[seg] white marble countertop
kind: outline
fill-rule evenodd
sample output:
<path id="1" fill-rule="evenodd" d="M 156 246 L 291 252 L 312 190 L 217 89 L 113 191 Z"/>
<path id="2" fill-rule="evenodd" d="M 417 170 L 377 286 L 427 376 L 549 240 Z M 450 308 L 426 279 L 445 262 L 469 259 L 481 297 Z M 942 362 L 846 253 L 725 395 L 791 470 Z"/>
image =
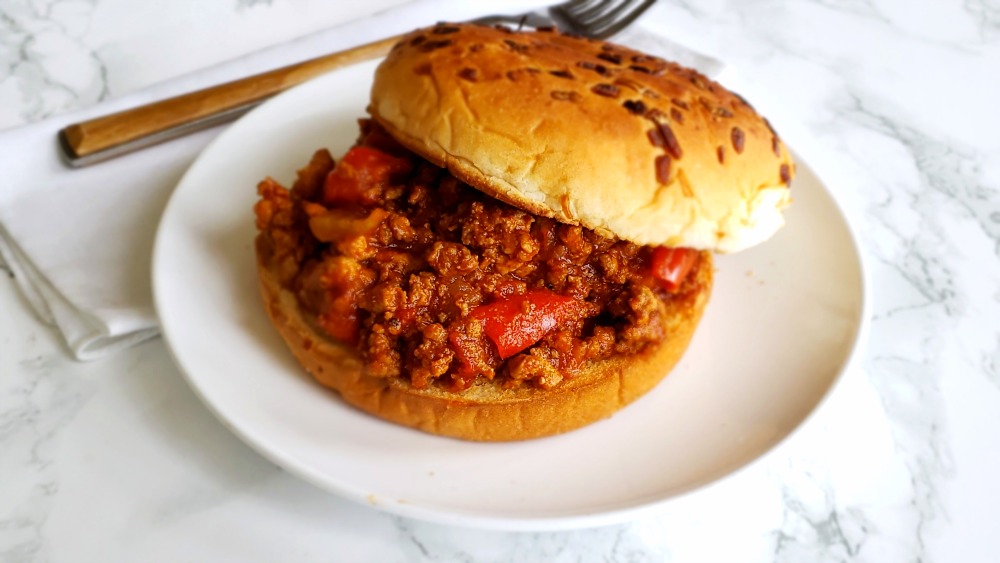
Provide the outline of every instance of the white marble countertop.
<path id="1" fill-rule="evenodd" d="M 509 533 L 451 528 L 390 516 L 324 493 L 265 461 L 226 430 L 190 391 L 158 339 L 90 364 L 70 361 L 55 332 L 35 319 L 7 275 L 0 278 L 0 561 L 175 561 L 179 560 L 496 561 L 997 561 L 1000 549 L 1000 267 L 1000 7 L 989 0 L 832 0 L 752 2 L 694 2 L 662 0 L 649 17 L 671 38 L 722 58 L 733 71 L 734 85 L 811 157 L 858 226 L 873 285 L 874 312 L 867 352 L 807 426 L 773 454 L 715 487 L 681 498 L 658 513 L 629 524 L 573 532 Z M 81 107 L 364 14 L 371 5 L 303 0 L 129 2 L 122 0 L 0 0 L 0 128 L 8 128 Z"/>

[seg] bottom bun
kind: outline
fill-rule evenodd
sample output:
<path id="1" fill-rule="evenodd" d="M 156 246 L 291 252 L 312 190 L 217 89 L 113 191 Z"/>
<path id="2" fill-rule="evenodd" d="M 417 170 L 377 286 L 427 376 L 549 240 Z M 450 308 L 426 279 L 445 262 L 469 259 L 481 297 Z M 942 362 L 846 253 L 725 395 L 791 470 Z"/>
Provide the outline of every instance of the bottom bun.
<path id="1" fill-rule="evenodd" d="M 301 309 L 294 294 L 283 287 L 268 265 L 267 246 L 258 235 L 257 250 L 260 287 L 267 314 L 301 365 L 321 384 L 338 392 L 347 403 L 383 419 L 434 434 L 479 441 L 509 441 L 540 437 L 566 432 L 610 416 L 648 391 L 667 375 L 686 350 L 708 300 L 712 283 L 712 263 L 710 254 L 704 252 L 695 273 L 700 290 L 680 296 L 666 305 L 667 337 L 663 343 L 640 354 L 622 355 L 591 363 L 578 373 L 549 390 L 525 386 L 515 389 L 502 389 L 499 383 L 484 382 L 458 393 L 433 387 L 415 389 L 404 379 L 375 377 L 364 374 L 364 363 L 353 349 L 328 338 L 316 328 Z"/>

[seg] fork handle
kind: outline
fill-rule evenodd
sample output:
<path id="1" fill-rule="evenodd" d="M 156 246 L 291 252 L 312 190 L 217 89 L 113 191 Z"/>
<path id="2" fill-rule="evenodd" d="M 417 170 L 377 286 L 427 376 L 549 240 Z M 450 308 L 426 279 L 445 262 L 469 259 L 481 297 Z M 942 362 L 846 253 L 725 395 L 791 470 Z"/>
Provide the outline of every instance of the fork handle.
<path id="1" fill-rule="evenodd" d="M 67 126 L 58 133 L 65 159 L 72 167 L 81 167 L 235 119 L 269 98 L 294 86 L 332 70 L 385 55 L 402 36 L 398 35 L 241 79 Z"/>

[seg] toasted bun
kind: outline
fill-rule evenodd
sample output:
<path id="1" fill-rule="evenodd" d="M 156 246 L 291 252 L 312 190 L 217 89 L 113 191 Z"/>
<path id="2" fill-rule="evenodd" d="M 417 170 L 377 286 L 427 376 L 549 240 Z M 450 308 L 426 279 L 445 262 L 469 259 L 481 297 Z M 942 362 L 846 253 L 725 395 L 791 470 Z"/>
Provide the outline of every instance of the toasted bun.
<path id="1" fill-rule="evenodd" d="M 415 31 L 402 40 L 377 69 L 369 109 L 373 117 L 409 149 L 449 169 L 455 176 L 491 195 L 526 210 L 645 245 L 681 246 L 724 252 L 737 251 L 762 242 L 783 225 L 782 210 L 789 202 L 788 185 L 795 170 L 791 157 L 768 123 L 739 97 L 695 71 L 620 46 L 547 32 L 512 32 L 487 27 L 451 24 Z"/>
<path id="2" fill-rule="evenodd" d="M 295 296 L 281 285 L 270 264 L 268 246 L 263 236 L 258 236 L 256 243 L 260 288 L 267 314 L 301 365 L 321 384 L 338 392 L 347 403 L 386 420 L 436 434 L 478 441 L 506 441 L 532 438 L 562 433 L 609 416 L 649 390 L 664 377 L 681 357 L 690 340 L 708 299 L 712 280 L 711 256 L 705 252 L 695 273 L 700 289 L 672 302 L 666 312 L 668 337 L 662 344 L 646 353 L 593 362 L 580 373 L 549 390 L 526 387 L 513 390 L 502 389 L 498 383 L 484 382 L 460 393 L 449 392 L 433 387 L 417 390 L 403 379 L 374 377 L 365 374 L 363 363 L 353 350 L 324 336 L 303 313 Z"/>

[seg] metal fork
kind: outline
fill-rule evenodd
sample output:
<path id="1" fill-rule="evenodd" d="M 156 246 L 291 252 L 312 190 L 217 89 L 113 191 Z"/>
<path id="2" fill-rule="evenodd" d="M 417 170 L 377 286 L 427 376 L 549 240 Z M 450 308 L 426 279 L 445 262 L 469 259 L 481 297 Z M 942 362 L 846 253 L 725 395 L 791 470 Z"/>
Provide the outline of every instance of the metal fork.
<path id="1" fill-rule="evenodd" d="M 234 120 L 271 97 L 321 74 L 352 64 L 384 56 L 403 35 L 399 35 L 241 79 L 67 126 L 58 135 L 64 159 L 72 167 L 82 167 Z M 507 24 L 521 28 L 555 27 L 562 31 L 598 39 L 607 38 L 628 26 L 657 0 L 570 0 L 546 10 L 515 15 L 495 15 L 479 18 L 471 22 L 486 25 Z"/>
<path id="2" fill-rule="evenodd" d="M 554 26 L 563 31 L 597 39 L 605 39 L 619 32 L 632 23 L 657 1 L 655 0 L 570 0 L 561 4 L 549 7 L 546 14 L 538 12 L 531 12 L 515 16 L 509 15 L 495 15 L 478 18 L 472 22 L 484 25 L 505 24 L 515 24 L 532 28 Z"/>

